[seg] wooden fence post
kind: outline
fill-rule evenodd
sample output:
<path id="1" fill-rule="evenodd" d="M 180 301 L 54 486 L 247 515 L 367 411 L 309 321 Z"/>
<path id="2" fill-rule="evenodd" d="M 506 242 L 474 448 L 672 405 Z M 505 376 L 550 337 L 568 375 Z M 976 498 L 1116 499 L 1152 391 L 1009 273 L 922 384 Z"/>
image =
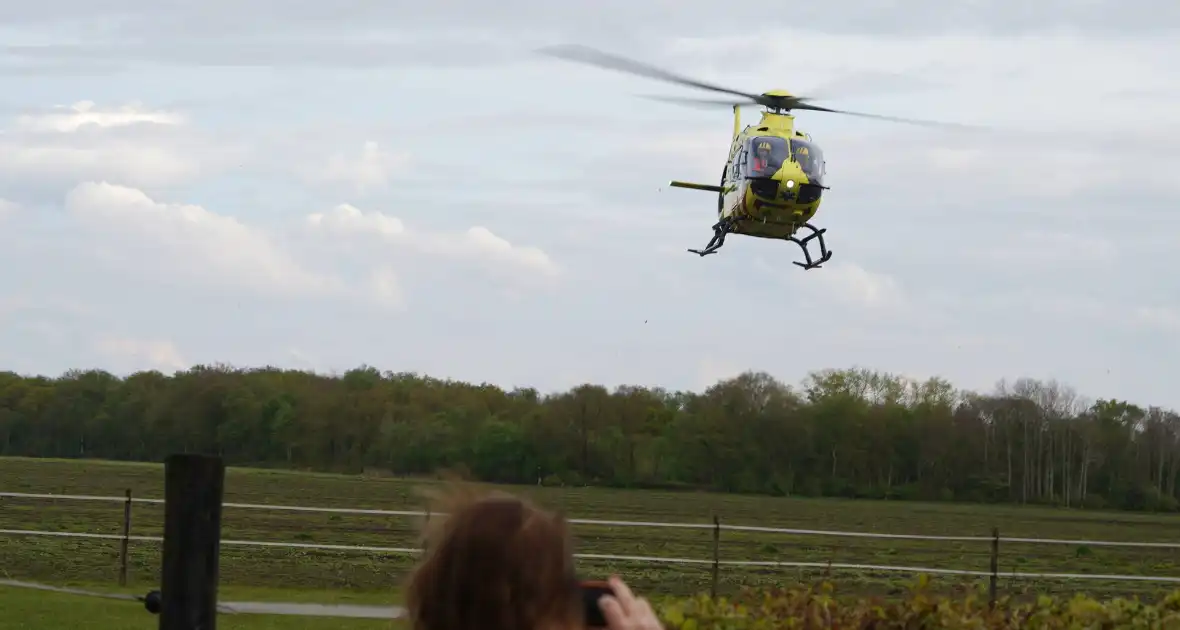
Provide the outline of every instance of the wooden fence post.
<path id="1" fill-rule="evenodd" d="M 159 630 L 216 630 L 217 590 L 219 571 L 220 530 L 225 470 L 224 462 L 218 457 L 174 453 L 165 461 L 165 513 Z"/>
<path id="2" fill-rule="evenodd" d="M 126 586 L 127 582 L 129 542 L 132 500 L 132 492 L 130 488 L 125 491 L 126 500 L 124 504 L 122 538 L 120 548 L 120 561 L 118 582 L 120 586 Z"/>
<path id="3" fill-rule="evenodd" d="M 989 608 L 994 608 L 997 598 L 998 565 L 999 545 L 999 532 L 998 528 L 993 528 L 991 546 L 989 590 Z"/>
<path id="4" fill-rule="evenodd" d="M 425 508 L 425 525 L 424 530 L 429 527 L 429 525 L 431 518 L 431 507 L 428 502 Z M 422 556 L 424 556 L 427 550 L 428 544 L 428 539 L 426 535 L 420 535 Z"/>
<path id="5" fill-rule="evenodd" d="M 711 597 L 716 598 L 717 596 L 719 577 L 719 548 L 720 526 L 719 516 L 714 513 L 713 544 L 713 559 L 712 574 Z"/>

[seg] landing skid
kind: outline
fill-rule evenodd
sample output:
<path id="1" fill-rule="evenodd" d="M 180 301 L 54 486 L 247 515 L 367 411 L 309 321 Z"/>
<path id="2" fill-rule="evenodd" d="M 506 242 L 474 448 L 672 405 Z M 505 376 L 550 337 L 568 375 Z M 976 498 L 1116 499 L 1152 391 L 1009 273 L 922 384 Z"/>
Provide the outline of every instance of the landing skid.
<path id="1" fill-rule="evenodd" d="M 707 245 L 703 250 L 695 249 L 686 250 L 702 257 L 714 253 L 723 246 L 726 235 L 730 233 L 734 222 L 729 219 L 723 219 L 713 226 L 714 235 Z"/>
<path id="2" fill-rule="evenodd" d="M 794 264 L 806 270 L 819 268 L 832 257 L 832 252 L 827 249 L 823 236 L 827 229 L 818 229 L 808 223 L 803 223 L 800 227 L 808 229 L 812 233 L 801 239 L 792 235 L 783 239 L 797 244 L 802 249 L 806 262 L 793 261 Z M 715 253 L 724 245 L 725 238 L 732 230 L 734 222 L 727 218 L 720 221 L 713 226 L 714 234 L 712 238 L 704 249 L 688 249 L 688 251 L 702 257 Z M 818 240 L 821 254 L 819 260 L 813 260 L 807 245 L 813 240 Z"/>
<path id="3" fill-rule="evenodd" d="M 827 229 L 818 229 L 808 223 L 804 223 L 800 226 L 807 229 L 812 232 L 801 240 L 792 235 L 786 239 L 797 244 L 798 244 L 802 250 L 807 263 L 795 261 L 792 263 L 806 270 L 818 268 L 832 257 L 832 252 L 827 249 L 823 236 Z M 813 262 L 807 244 L 814 239 L 818 239 L 821 256 L 819 260 Z"/>

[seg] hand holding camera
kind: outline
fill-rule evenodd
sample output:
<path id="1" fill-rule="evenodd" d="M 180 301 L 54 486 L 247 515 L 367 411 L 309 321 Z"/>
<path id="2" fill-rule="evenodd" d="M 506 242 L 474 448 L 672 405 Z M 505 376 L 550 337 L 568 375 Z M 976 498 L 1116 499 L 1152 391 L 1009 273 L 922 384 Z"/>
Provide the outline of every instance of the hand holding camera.
<path id="1" fill-rule="evenodd" d="M 645 598 L 636 598 L 627 585 L 618 576 L 613 576 L 606 582 L 583 582 L 583 589 L 587 626 L 593 628 L 609 628 L 609 630 L 663 630 L 663 626 Z"/>

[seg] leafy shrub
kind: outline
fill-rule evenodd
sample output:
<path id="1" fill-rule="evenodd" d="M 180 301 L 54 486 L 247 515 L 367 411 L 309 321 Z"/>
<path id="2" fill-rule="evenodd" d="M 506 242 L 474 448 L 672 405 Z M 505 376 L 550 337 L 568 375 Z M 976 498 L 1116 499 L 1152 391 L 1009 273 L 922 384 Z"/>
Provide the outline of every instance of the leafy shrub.
<path id="1" fill-rule="evenodd" d="M 672 600 L 659 605 L 658 612 L 668 630 L 764 630 L 792 628 L 814 630 L 829 628 L 871 630 L 934 628 L 984 630 L 1016 629 L 1041 630 L 1142 628 L 1163 630 L 1180 629 L 1180 590 L 1153 605 L 1126 599 L 1099 601 L 1079 595 L 1067 600 L 1043 596 L 1030 603 L 1017 603 L 1004 598 L 989 608 L 987 599 L 974 594 L 953 598 L 931 595 L 926 592 L 927 579 L 923 577 L 907 596 L 898 600 L 864 599 L 838 600 L 830 583 L 809 589 L 777 590 L 746 590 L 732 599 L 703 596 L 682 600 Z"/>

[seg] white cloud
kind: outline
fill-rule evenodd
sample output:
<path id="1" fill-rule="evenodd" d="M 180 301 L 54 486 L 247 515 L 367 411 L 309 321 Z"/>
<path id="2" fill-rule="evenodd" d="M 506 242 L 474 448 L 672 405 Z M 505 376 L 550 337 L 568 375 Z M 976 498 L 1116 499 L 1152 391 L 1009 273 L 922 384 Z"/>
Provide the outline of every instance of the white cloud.
<path id="1" fill-rule="evenodd" d="M 366 213 L 349 204 L 340 204 L 328 213 L 313 213 L 306 218 L 311 227 L 338 234 L 377 236 L 402 245 L 419 253 L 503 264 L 545 277 L 557 277 L 561 270 L 545 252 L 535 247 L 516 246 L 482 226 L 475 226 L 462 233 L 435 233 L 407 229 L 401 220 L 375 211 Z"/>
<path id="2" fill-rule="evenodd" d="M 759 273 L 760 279 L 771 279 L 780 286 L 788 289 L 795 308 L 802 306 L 799 297 L 804 296 L 810 297 L 810 305 L 837 302 L 845 307 L 845 312 L 866 313 L 872 312 L 875 318 L 883 311 L 898 311 L 913 307 L 898 279 L 891 274 L 870 270 L 860 264 L 834 258 L 818 268 L 805 271 L 794 265 L 787 267 L 777 255 L 770 259 L 759 257 L 751 264 Z M 813 246 L 813 256 L 819 251 Z"/>
<path id="3" fill-rule="evenodd" d="M 140 104 L 131 104 L 106 110 L 96 109 L 94 101 L 80 101 L 68 107 L 57 106 L 53 112 L 37 115 L 24 115 L 17 118 L 17 129 L 38 132 L 57 132 L 62 133 L 75 132 L 87 125 L 94 125 L 98 127 L 120 127 L 144 123 L 166 125 L 180 125 L 186 122 L 185 117 L 179 113 L 144 109 Z"/>
<path id="4" fill-rule="evenodd" d="M 371 294 L 378 303 L 396 309 L 403 309 L 405 305 L 405 298 L 401 284 L 395 271 L 387 266 L 383 266 L 373 272 L 370 278 L 370 286 Z"/>
<path id="5" fill-rule="evenodd" d="M 0 185 L 11 190 L 21 190 L 30 186 L 69 186 L 81 180 L 112 180 L 143 188 L 154 188 L 188 182 L 202 175 L 209 175 L 230 164 L 241 163 L 245 153 L 236 143 L 215 143 L 186 124 L 186 118 L 178 113 L 153 110 L 134 105 L 102 109 L 87 100 L 66 109 L 58 108 L 42 113 L 19 116 L 0 132 Z"/>
<path id="6" fill-rule="evenodd" d="M 186 369 L 190 364 L 181 355 L 174 343 L 163 340 L 149 340 L 115 336 L 103 336 L 94 341 L 94 349 L 121 369 L 132 371 L 147 369 L 157 369 L 173 371 Z"/>
<path id="7" fill-rule="evenodd" d="M 856 264 L 844 262 L 836 263 L 829 262 L 819 269 L 810 272 L 803 282 L 810 290 L 821 293 L 849 304 L 866 308 L 884 308 L 904 305 L 904 295 L 897 280 L 889 275 L 870 271 Z M 823 273 L 822 279 L 815 274 Z"/>
<path id="8" fill-rule="evenodd" d="M 363 146 L 360 155 L 353 157 L 338 153 L 331 156 L 325 165 L 305 170 L 304 174 L 311 181 L 346 184 L 360 194 L 385 188 L 389 185 L 390 179 L 410 165 L 410 155 L 406 152 L 392 152 L 381 149 L 376 141 L 366 141 Z"/>
<path id="9" fill-rule="evenodd" d="M 221 285 L 236 285 L 269 293 L 322 295 L 336 292 L 341 286 L 336 279 L 307 270 L 275 244 L 266 234 L 231 217 L 217 214 L 196 205 L 156 202 L 139 189 L 102 182 L 84 182 L 70 191 L 65 200 L 66 210 L 82 224 L 106 237 L 104 253 L 111 258 L 120 259 L 130 268 L 148 269 L 155 273 L 186 276 Z"/>
<path id="10" fill-rule="evenodd" d="M 466 231 L 463 242 L 437 236 L 427 241 L 434 252 L 458 255 L 469 248 L 478 255 L 493 260 L 523 266 L 547 276 L 555 276 L 559 274 L 559 269 L 545 252 L 535 247 L 527 247 L 515 246 L 505 239 L 496 235 L 483 226 L 473 226 Z"/>
<path id="11" fill-rule="evenodd" d="M 13 179 L 32 178 L 75 179 L 100 179 L 107 178 L 130 182 L 145 186 L 167 185 L 190 179 L 200 172 L 199 163 L 191 157 L 165 147 L 144 145 L 140 143 L 116 140 L 100 145 L 91 142 L 86 146 L 55 144 L 31 144 L 7 141 L 0 135 L 0 170 Z"/>
<path id="12" fill-rule="evenodd" d="M 19 208 L 17 203 L 0 198 L 0 219 L 2 219 L 17 212 Z"/>
<path id="13" fill-rule="evenodd" d="M 307 216 L 307 223 L 316 228 L 325 228 L 338 233 L 370 233 L 388 237 L 400 237 L 407 233 L 403 221 L 379 212 L 372 212 L 366 213 L 349 204 L 340 204 L 327 213 L 314 213 Z"/>

